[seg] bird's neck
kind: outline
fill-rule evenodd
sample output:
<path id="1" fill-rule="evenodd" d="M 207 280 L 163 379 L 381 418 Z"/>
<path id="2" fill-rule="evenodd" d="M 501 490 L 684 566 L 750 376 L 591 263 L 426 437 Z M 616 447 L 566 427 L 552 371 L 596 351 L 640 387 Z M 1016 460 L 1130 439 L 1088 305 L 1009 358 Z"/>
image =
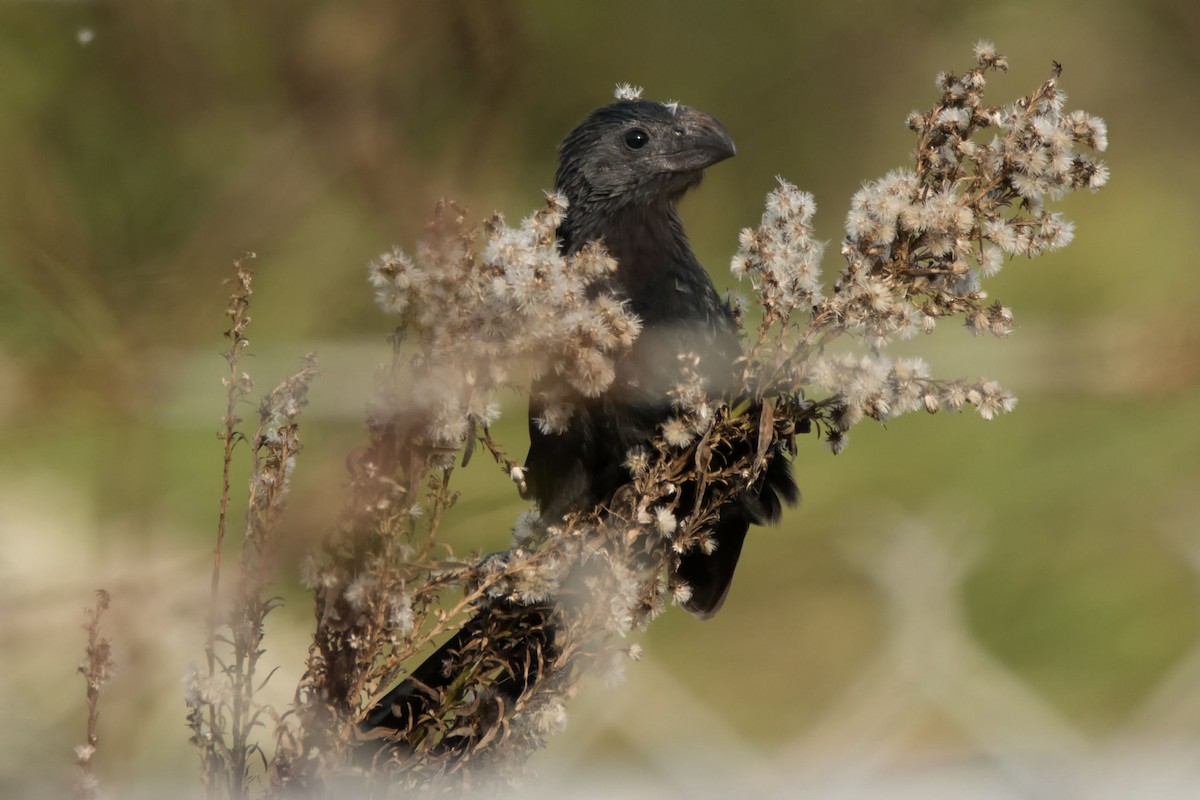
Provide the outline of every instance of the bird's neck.
<path id="1" fill-rule="evenodd" d="M 635 312 L 643 317 L 656 315 L 654 308 L 639 308 L 638 298 L 661 296 L 660 292 L 644 291 L 650 287 L 673 286 L 697 279 L 697 271 L 703 274 L 691 250 L 674 202 L 665 201 L 654 207 L 635 205 L 607 211 L 601 214 L 581 213 L 573 219 L 569 210 L 563 235 L 563 246 L 566 254 L 574 251 L 591 241 L 601 240 L 618 265 L 615 281 L 619 288 L 633 303 Z"/>

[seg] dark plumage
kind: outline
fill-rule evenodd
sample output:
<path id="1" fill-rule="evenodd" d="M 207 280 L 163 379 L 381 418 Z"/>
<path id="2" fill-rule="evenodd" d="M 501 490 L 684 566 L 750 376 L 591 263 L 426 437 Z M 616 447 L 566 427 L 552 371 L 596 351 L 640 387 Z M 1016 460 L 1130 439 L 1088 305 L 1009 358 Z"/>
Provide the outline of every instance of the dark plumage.
<path id="1" fill-rule="evenodd" d="M 530 448 L 527 460 L 529 490 L 548 523 L 571 511 L 589 509 L 607 501 L 630 477 L 624 465 L 631 450 L 650 441 L 673 412 L 666 392 L 678 379 L 678 354 L 696 353 L 710 398 L 728 393 L 741 345 L 731 315 L 691 250 L 675 206 L 681 195 L 700 182 L 705 168 L 735 155 L 734 143 L 725 128 L 711 116 L 691 108 L 645 101 L 622 101 L 593 112 L 567 138 L 561 147 L 556 186 L 568 199 L 567 217 L 559 229 L 562 251 L 568 255 L 592 241 L 600 239 L 619 265 L 612 284 L 644 323 L 631 352 L 618 365 L 613 385 L 597 399 L 582 398 L 550 377 L 534 388 L 530 411 Z M 749 524 L 777 519 L 782 501 L 793 502 L 797 494 L 785 458 L 773 459 L 760 491 L 748 493 L 725 509 L 713 531 L 717 549 L 710 556 L 696 549 L 684 555 L 677 572 L 693 591 L 685 607 L 697 617 L 710 617 L 724 602 Z M 547 433 L 537 422 L 542 413 L 536 398 L 546 394 L 568 397 L 579 410 L 565 433 Z M 691 499 L 685 495 L 680 507 L 686 509 Z"/>
<path id="2" fill-rule="evenodd" d="M 691 250 L 675 205 L 685 192 L 700 183 L 704 169 L 734 155 L 735 147 L 726 129 L 712 117 L 693 108 L 644 101 L 622 101 L 592 112 L 562 143 L 555 188 L 568 198 L 568 210 L 558 231 L 565 256 L 600 239 L 619 265 L 609 287 L 625 299 L 644 325 L 630 353 L 617 364 L 615 381 L 598 397 L 586 398 L 552 375 L 540 379 L 531 392 L 527 487 L 547 525 L 574 511 L 586 511 L 608 502 L 616 490 L 631 479 L 625 464 L 631 450 L 649 443 L 674 413 L 667 390 L 679 381 L 678 354 L 695 353 L 709 398 L 730 394 L 734 363 L 742 348 L 729 310 Z M 676 572 L 693 590 L 685 608 L 698 617 L 708 618 L 723 605 L 749 525 L 776 520 L 783 502 L 794 502 L 797 493 L 786 458 L 773 457 L 758 487 L 724 506 L 712 531 L 717 548 L 710 555 L 695 549 L 682 556 Z M 367 715 L 364 726 L 403 729 L 427 703 L 425 687 L 440 689 L 454 680 L 443 667 L 451 657 L 464 664 L 487 637 L 493 612 L 485 608 Z M 550 395 L 570 401 L 576 409 L 565 432 L 542 430 L 540 398 Z M 549 606 L 531 606 L 524 613 L 533 648 L 554 648 Z M 532 677 L 517 674 L 498 689 L 515 697 Z M 684 514 L 694 501 L 695 486 L 682 486 L 679 507 Z M 510 664 L 533 661 L 515 652 Z M 512 607 L 495 611 L 512 615 Z"/>

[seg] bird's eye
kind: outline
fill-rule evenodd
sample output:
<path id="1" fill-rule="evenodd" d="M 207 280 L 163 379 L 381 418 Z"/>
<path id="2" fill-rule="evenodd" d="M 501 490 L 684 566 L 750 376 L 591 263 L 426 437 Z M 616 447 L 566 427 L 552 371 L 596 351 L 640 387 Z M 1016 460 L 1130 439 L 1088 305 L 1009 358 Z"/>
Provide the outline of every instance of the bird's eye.
<path id="1" fill-rule="evenodd" d="M 632 149 L 640 149 L 648 143 L 649 139 L 647 132 L 639 128 L 633 128 L 625 133 L 624 140 L 627 146 Z"/>

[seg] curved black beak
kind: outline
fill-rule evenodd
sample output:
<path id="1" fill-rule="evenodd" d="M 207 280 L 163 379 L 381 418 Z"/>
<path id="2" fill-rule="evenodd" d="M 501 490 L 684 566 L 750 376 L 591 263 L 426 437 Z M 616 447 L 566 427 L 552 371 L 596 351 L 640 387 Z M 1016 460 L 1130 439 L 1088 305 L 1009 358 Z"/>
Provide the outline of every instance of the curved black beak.
<path id="1" fill-rule="evenodd" d="M 672 131 L 674 144 L 665 156 L 666 165 L 673 171 L 686 171 L 701 170 L 732 157 L 736 154 L 736 147 L 727 129 L 712 116 L 696 109 L 680 106 L 674 116 Z"/>

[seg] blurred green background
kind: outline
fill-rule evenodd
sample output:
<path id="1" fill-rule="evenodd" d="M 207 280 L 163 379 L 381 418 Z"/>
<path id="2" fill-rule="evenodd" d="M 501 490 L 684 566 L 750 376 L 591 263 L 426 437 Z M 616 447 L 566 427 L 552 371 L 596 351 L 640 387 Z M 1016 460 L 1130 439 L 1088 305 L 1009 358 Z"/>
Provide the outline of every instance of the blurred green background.
<path id="1" fill-rule="evenodd" d="M 1109 122 L 1111 185 L 1061 204 L 1078 226 L 1075 245 L 1034 262 L 1012 261 L 988 288 L 1017 313 L 1018 331 L 1009 341 L 974 340 L 954 327 L 907 345 L 946 377 L 988 375 L 1020 396 L 1017 413 L 987 424 L 971 414 L 903 417 L 886 427 L 858 427 L 842 456 L 805 441 L 795 465 L 805 502 L 777 529 L 752 536 L 726 610 L 704 625 L 673 609 L 641 639 L 650 664 L 630 666 L 626 688 L 586 687 L 566 733 L 534 765 L 637 762 L 625 733 L 676 718 L 678 698 L 639 690 L 639 674 L 662 674 L 729 736 L 762 753 L 807 736 L 884 648 L 893 611 L 854 555 L 915 519 L 947 547 L 976 552 L 956 609 L 977 645 L 1083 736 L 1103 738 L 1121 730 L 1199 640 L 1195 574 L 1183 554 L 1200 528 L 1200 372 L 1195 233 L 1200 214 L 1197 80 L 1200 74 L 1200 6 L 1187 2 L 825 3 L 147 2 L 0 3 L 0 702 L 0 795 L 69 781 L 72 746 L 83 741 L 82 611 L 100 585 L 115 597 L 108 625 L 121 670 L 103 699 L 98 769 L 105 784 L 193 781 L 180 681 L 187 662 L 202 660 L 202 626 L 220 479 L 222 282 L 240 252 L 257 252 L 250 371 L 264 392 L 314 349 L 326 372 L 313 389 L 279 577 L 289 605 L 274 616 L 267 659 L 282 666 L 270 689 L 285 703 L 300 669 L 312 615 L 295 581 L 298 559 L 339 513 L 345 454 L 363 439 L 362 415 L 374 365 L 386 357 L 390 321 L 374 308 L 364 265 L 393 244 L 412 246 L 438 197 L 455 197 L 480 218 L 497 209 L 518 220 L 552 187 L 556 143 L 625 80 L 715 114 L 735 136 L 739 157 L 714 169 L 683 210 L 695 249 L 723 286 L 739 228 L 755 224 L 777 174 L 816 194 L 818 234 L 832 243 L 825 272 L 835 273 L 844 209 L 860 183 L 911 160 L 905 113 L 933 103 L 935 72 L 968 68 L 976 39 L 992 39 L 1013 67 L 988 85 L 993 103 L 1031 92 L 1057 59 L 1070 101 Z M 499 548 L 522 505 L 503 476 L 480 456 L 467 472 L 450 536 L 463 547 Z M 969 750 L 971 745 L 934 723 L 908 737 L 910 749 Z M 516 398 L 501 432 L 523 454 L 521 402 Z M 625 691 L 643 699 L 617 716 L 599 711 Z M 713 733 L 682 728 L 675 746 Z"/>

